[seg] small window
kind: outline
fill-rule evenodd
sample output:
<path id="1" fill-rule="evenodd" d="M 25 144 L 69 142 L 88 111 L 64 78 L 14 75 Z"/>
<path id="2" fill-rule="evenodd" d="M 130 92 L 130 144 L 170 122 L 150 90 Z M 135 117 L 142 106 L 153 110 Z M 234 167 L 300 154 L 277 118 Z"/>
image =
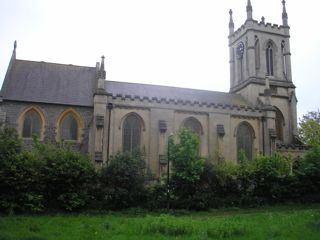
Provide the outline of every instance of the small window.
<path id="1" fill-rule="evenodd" d="M 240 160 L 241 153 L 242 154 L 244 154 L 246 159 L 251 160 L 252 160 L 253 154 L 253 145 L 254 133 L 252 128 L 249 124 L 245 123 L 241 123 L 238 127 L 237 132 L 237 144 L 238 160 Z"/>
<path id="2" fill-rule="evenodd" d="M 60 129 L 60 136 L 61 140 L 77 140 L 78 138 L 78 124 L 75 118 L 71 112 L 68 112 L 65 117 L 62 119 Z"/>
<path id="3" fill-rule="evenodd" d="M 141 121 L 139 117 L 134 114 L 130 114 L 125 120 L 123 124 L 123 151 L 128 152 L 132 152 L 140 149 L 141 135 Z"/>
<path id="4" fill-rule="evenodd" d="M 23 123 L 22 136 L 24 138 L 30 138 L 34 135 L 40 137 L 41 123 L 41 119 L 39 114 L 34 110 L 29 110 L 25 115 Z"/>

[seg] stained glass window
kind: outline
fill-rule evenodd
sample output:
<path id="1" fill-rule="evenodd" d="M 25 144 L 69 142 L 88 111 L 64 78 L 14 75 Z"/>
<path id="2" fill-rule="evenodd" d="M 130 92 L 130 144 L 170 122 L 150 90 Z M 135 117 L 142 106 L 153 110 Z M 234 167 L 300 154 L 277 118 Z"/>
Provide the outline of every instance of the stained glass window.
<path id="1" fill-rule="evenodd" d="M 123 151 L 132 152 L 139 149 L 140 148 L 141 136 L 141 121 L 137 115 L 131 114 L 125 120 L 123 124 Z"/>

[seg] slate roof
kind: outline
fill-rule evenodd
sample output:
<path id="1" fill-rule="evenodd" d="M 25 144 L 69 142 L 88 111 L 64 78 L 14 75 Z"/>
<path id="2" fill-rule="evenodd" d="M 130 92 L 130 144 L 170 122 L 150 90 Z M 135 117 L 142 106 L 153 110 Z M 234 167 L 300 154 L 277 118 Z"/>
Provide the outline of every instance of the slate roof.
<path id="1" fill-rule="evenodd" d="M 12 67 L 9 71 L 4 82 L 1 93 L 3 100 L 9 100 L 48 103 L 49 103 L 84 106 L 93 106 L 93 85 L 96 74 L 95 67 L 87 67 L 61 64 L 19 60 L 14 60 Z"/>
<path id="2" fill-rule="evenodd" d="M 53 63 L 18 60 L 15 59 L 7 75 L 1 90 L 0 96 L 5 100 L 60 104 L 80 106 L 93 106 L 94 80 L 96 76 L 96 68 Z M 220 92 L 155 85 L 121 82 L 105 80 L 105 91 L 112 96 L 118 96 L 136 98 L 134 97 L 161 100 L 162 99 L 188 102 L 193 103 L 220 104 L 224 105 L 251 106 L 242 96 L 235 94 Z"/>
<path id="3" fill-rule="evenodd" d="M 154 85 L 134 83 L 120 82 L 106 80 L 105 85 L 105 91 L 113 96 L 121 95 L 122 96 L 138 97 L 142 98 L 145 97 L 151 99 L 157 98 L 158 100 L 163 99 L 169 100 L 171 99 L 185 101 L 204 103 L 210 103 L 221 104 L 225 105 L 250 106 L 250 105 L 241 95 L 222 92 L 202 90 L 183 88 L 173 87 Z"/>

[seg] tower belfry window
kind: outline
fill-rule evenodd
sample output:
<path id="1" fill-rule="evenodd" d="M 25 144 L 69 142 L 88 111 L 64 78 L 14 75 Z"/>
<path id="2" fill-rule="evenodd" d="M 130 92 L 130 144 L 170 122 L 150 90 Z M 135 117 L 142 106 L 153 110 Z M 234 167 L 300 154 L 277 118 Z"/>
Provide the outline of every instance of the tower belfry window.
<path id="1" fill-rule="evenodd" d="M 274 74 L 274 68 L 273 65 L 274 67 L 273 59 L 274 61 L 273 56 L 273 48 L 272 43 L 268 43 L 266 51 L 266 59 L 267 75 L 269 76 L 273 76 Z"/>
<path id="2" fill-rule="evenodd" d="M 255 37 L 255 63 L 256 69 L 259 69 L 260 67 L 260 48 L 259 39 L 256 35 Z"/>
<path id="3" fill-rule="evenodd" d="M 283 71 L 284 75 L 287 75 L 286 61 L 285 50 L 285 41 L 282 41 L 281 44 L 281 51 L 282 57 Z"/>

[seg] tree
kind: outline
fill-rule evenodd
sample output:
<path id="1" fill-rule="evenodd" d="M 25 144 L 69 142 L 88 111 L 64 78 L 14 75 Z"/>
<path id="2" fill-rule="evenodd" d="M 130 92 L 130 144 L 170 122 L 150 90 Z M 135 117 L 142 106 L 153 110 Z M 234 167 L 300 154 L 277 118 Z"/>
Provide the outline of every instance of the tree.
<path id="1" fill-rule="evenodd" d="M 201 177 L 204 170 L 204 161 L 199 155 L 199 145 L 200 143 L 198 135 L 194 133 L 189 129 L 185 128 L 182 128 L 179 133 L 179 144 L 171 143 L 169 156 L 172 163 L 172 167 L 173 171 L 171 179 L 171 185 L 172 187 L 177 206 L 184 208 L 198 208 L 197 203 L 198 201 L 197 196 L 199 195 L 197 192 L 201 183 Z"/>
<path id="2" fill-rule="evenodd" d="M 320 146 L 320 114 L 319 110 L 317 111 L 313 111 L 306 113 L 308 114 L 303 115 L 302 119 L 300 119 L 299 128 L 299 134 L 302 141 L 306 144 L 310 146 Z"/>

